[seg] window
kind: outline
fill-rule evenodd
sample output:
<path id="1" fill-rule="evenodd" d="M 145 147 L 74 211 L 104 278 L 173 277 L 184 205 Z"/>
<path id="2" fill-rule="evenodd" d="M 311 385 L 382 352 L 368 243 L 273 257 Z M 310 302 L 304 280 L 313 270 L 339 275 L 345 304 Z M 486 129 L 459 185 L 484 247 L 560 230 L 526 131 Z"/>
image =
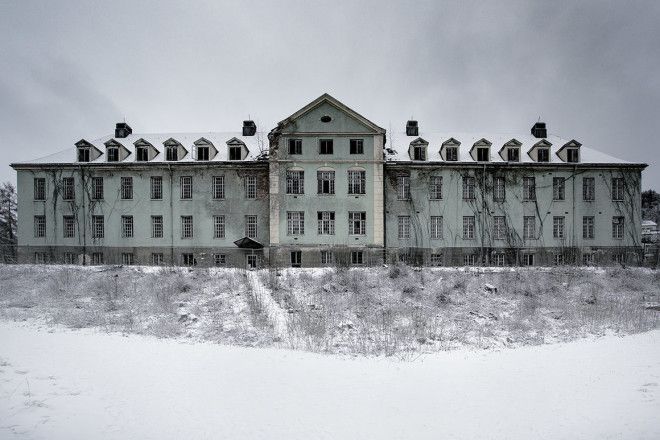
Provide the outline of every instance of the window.
<path id="1" fill-rule="evenodd" d="M 432 253 L 430 257 L 430 262 L 431 266 L 442 266 L 443 264 L 443 254 L 439 253 Z"/>
<path id="2" fill-rule="evenodd" d="M 245 218 L 246 223 L 245 226 L 245 233 L 248 238 L 256 238 L 257 236 L 257 216 L 255 215 L 246 215 Z"/>
<path id="3" fill-rule="evenodd" d="M 102 200 L 104 197 L 104 181 L 103 177 L 93 177 L 92 180 L 92 193 L 91 195 L 92 199 L 97 200 Z"/>
<path id="4" fill-rule="evenodd" d="M 193 217 L 191 216 L 181 216 L 181 238 L 184 239 L 188 239 L 193 238 Z"/>
<path id="5" fill-rule="evenodd" d="M 496 252 L 492 254 L 492 259 L 491 261 L 493 266 L 497 266 L 501 267 L 505 265 L 505 254 L 502 252 Z"/>
<path id="6" fill-rule="evenodd" d="M 493 201 L 497 202 L 501 202 L 505 201 L 506 195 L 505 182 L 505 178 L 502 176 L 498 176 L 494 178 L 493 187 Z"/>
<path id="7" fill-rule="evenodd" d="M 563 239 L 565 235 L 564 233 L 564 229 L 565 219 L 563 216 L 554 216 L 553 219 L 553 238 L 558 239 Z"/>
<path id="8" fill-rule="evenodd" d="M 458 161 L 458 148 L 456 147 L 445 147 L 445 153 L 446 161 Z"/>
<path id="9" fill-rule="evenodd" d="M 519 148 L 508 148 L 507 151 L 507 161 L 512 162 L 519 162 L 520 159 L 519 154 Z"/>
<path id="10" fill-rule="evenodd" d="M 537 150 L 537 162 L 549 162 L 549 156 L 550 150 L 547 148 L 540 148 L 538 149 Z"/>
<path id="11" fill-rule="evenodd" d="M 122 261 L 122 265 L 134 265 L 134 254 L 132 253 L 122 253 L 121 255 Z"/>
<path id="12" fill-rule="evenodd" d="M 398 239 L 410 239 L 410 216 L 398 216 Z"/>
<path id="13" fill-rule="evenodd" d="M 364 154 L 364 152 L 363 139 L 350 139 L 349 144 L 350 149 L 349 147 L 350 154 Z"/>
<path id="14" fill-rule="evenodd" d="M 430 235 L 431 239 L 443 239 L 443 216 L 430 216 Z"/>
<path id="15" fill-rule="evenodd" d="M 612 218 L 612 238 L 615 239 L 623 239 L 624 237 L 624 217 L 620 216 L 616 216 Z"/>
<path id="16" fill-rule="evenodd" d="M 289 139 L 288 142 L 288 150 L 290 155 L 298 155 L 302 154 L 302 139 Z"/>
<path id="17" fill-rule="evenodd" d="M 485 147 L 478 147 L 477 150 L 477 161 L 482 162 L 490 161 L 489 160 L 489 148 Z"/>
<path id="18" fill-rule="evenodd" d="M 621 253 L 617 253 L 612 255 L 612 259 L 613 263 L 618 264 L 624 264 L 625 262 L 625 254 Z"/>
<path id="19" fill-rule="evenodd" d="M 417 146 L 413 146 L 413 160 L 421 161 L 425 161 L 426 159 L 426 146 L 422 145 L 415 145 Z"/>
<path id="20" fill-rule="evenodd" d="M 366 235 L 366 212 L 349 212 L 349 235 Z"/>
<path id="21" fill-rule="evenodd" d="M 553 200 L 558 201 L 565 200 L 565 177 L 553 177 Z"/>
<path id="22" fill-rule="evenodd" d="M 335 194 L 335 171 L 317 171 L 317 193 L 320 194 L 330 195 Z"/>
<path id="23" fill-rule="evenodd" d="M 582 256 L 582 259 L 583 265 L 591 266 L 594 265 L 594 253 L 590 253 L 592 252 L 588 253 L 584 253 Z"/>
<path id="24" fill-rule="evenodd" d="M 140 162 L 149 160 L 148 155 L 148 148 L 143 146 L 139 146 L 141 147 L 136 147 L 136 161 L 140 161 Z"/>
<path id="25" fill-rule="evenodd" d="M 463 239 L 475 239 L 475 216 L 463 216 Z"/>
<path id="26" fill-rule="evenodd" d="M 120 182 L 120 191 L 121 199 L 127 200 L 133 198 L 133 177 L 121 177 Z"/>
<path id="27" fill-rule="evenodd" d="M 107 162 L 119 162 L 119 148 L 117 147 L 108 147 L 107 150 Z"/>
<path id="28" fill-rule="evenodd" d="M 212 182 L 212 191 L 213 199 L 225 199 L 225 176 L 214 176 Z"/>
<path id="29" fill-rule="evenodd" d="M 592 177 L 584 177 L 583 180 L 583 201 L 595 201 L 595 179 Z"/>
<path id="30" fill-rule="evenodd" d="M 225 216 L 223 215 L 218 215 L 213 217 L 214 221 L 214 230 L 213 235 L 215 239 L 225 238 Z"/>
<path id="31" fill-rule="evenodd" d="M 535 216 L 524 216 L 523 233 L 523 237 L 525 240 L 534 239 L 536 238 L 535 223 Z"/>
<path id="32" fill-rule="evenodd" d="M 133 216 L 122 216 L 121 218 L 122 230 L 122 237 L 127 238 L 132 238 L 134 235 L 134 229 Z"/>
<path id="33" fill-rule="evenodd" d="M 348 170 L 348 194 L 366 194 L 366 172 L 361 170 Z"/>
<path id="34" fill-rule="evenodd" d="M 257 268 L 257 255 L 246 255 L 246 264 L 248 269 L 253 269 Z"/>
<path id="35" fill-rule="evenodd" d="M 505 240 L 507 235 L 506 220 L 505 216 L 493 216 L 493 238 L 496 240 Z"/>
<path id="36" fill-rule="evenodd" d="M 240 146 L 230 146 L 229 149 L 229 160 L 241 160 L 242 158 L 242 147 Z"/>
<path id="37" fill-rule="evenodd" d="M 522 265 L 525 266 L 534 266 L 534 254 L 528 253 L 523 253 L 522 256 Z"/>
<path id="38" fill-rule="evenodd" d="M 104 254 L 101 252 L 95 252 L 93 253 L 92 254 L 92 265 L 100 265 L 104 264 Z"/>
<path id="39" fill-rule="evenodd" d="M 213 256 L 214 266 L 225 266 L 226 264 L 226 255 L 224 254 L 215 253 Z"/>
<path id="40" fill-rule="evenodd" d="M 623 178 L 612 178 L 611 182 L 612 190 L 612 201 L 624 201 L 624 190 L 625 186 Z"/>
<path id="41" fill-rule="evenodd" d="M 319 142 L 319 154 L 333 154 L 333 140 L 331 139 L 321 139 Z"/>
<path id="42" fill-rule="evenodd" d="M 197 160 L 200 161 L 206 161 L 210 160 L 210 147 L 208 146 L 198 146 L 197 149 Z"/>
<path id="43" fill-rule="evenodd" d="M 245 189 L 245 197 L 248 199 L 256 199 L 257 193 L 257 180 L 256 176 L 246 176 L 244 181 Z"/>
<path id="44" fill-rule="evenodd" d="M 304 212 L 294 211 L 296 212 L 287 211 L 287 235 L 304 235 Z"/>
<path id="45" fill-rule="evenodd" d="M 304 194 L 304 171 L 291 170 L 287 170 L 286 175 L 286 194 Z"/>
<path id="46" fill-rule="evenodd" d="M 527 201 L 531 201 L 536 200 L 535 181 L 535 177 L 523 177 L 523 200 Z"/>
<path id="47" fill-rule="evenodd" d="M 161 216 L 151 216 L 151 234 L 152 238 L 163 238 L 163 217 Z"/>
<path id="48" fill-rule="evenodd" d="M 318 235 L 335 235 L 335 212 L 329 211 L 317 211 L 318 223 L 318 230 L 317 228 Z"/>
<path id="49" fill-rule="evenodd" d="M 463 264 L 466 266 L 475 266 L 477 263 L 477 256 L 474 254 L 465 254 L 463 260 Z"/>
<path id="50" fill-rule="evenodd" d="M 567 149 L 567 162 L 571 163 L 575 163 L 579 162 L 579 153 L 577 148 L 569 148 L 571 149 Z"/>
<path id="51" fill-rule="evenodd" d="M 47 262 L 47 254 L 44 252 L 35 252 L 35 264 L 46 264 Z"/>
<path id="52" fill-rule="evenodd" d="M 178 147 L 176 146 L 167 146 L 166 149 L 166 160 L 169 161 L 177 161 L 178 159 Z"/>
<path id="53" fill-rule="evenodd" d="M 162 253 L 152 253 L 151 256 L 152 265 L 156 266 L 160 266 L 164 264 L 164 254 Z"/>
<path id="54" fill-rule="evenodd" d="M 73 200 L 75 197 L 75 189 L 74 185 L 75 183 L 73 177 L 66 177 L 62 179 L 62 196 L 63 200 Z"/>
<path id="55" fill-rule="evenodd" d="M 36 215 L 38 216 L 34 216 L 34 234 L 35 238 L 42 238 L 46 236 L 46 217 L 43 215 Z"/>
<path id="56" fill-rule="evenodd" d="M 351 251 L 351 264 L 356 265 L 360 265 L 364 264 L 363 253 L 362 251 Z"/>
<path id="57" fill-rule="evenodd" d="M 46 199 L 45 178 L 34 178 L 34 200 L 44 200 Z"/>
<path id="58" fill-rule="evenodd" d="M 96 239 L 100 238 L 104 238 L 104 217 L 101 215 L 92 215 L 92 238 Z"/>
<path id="59" fill-rule="evenodd" d="M 183 253 L 182 256 L 182 261 L 184 266 L 187 266 L 192 267 L 197 265 L 197 262 L 195 258 L 193 253 Z"/>
<path id="60" fill-rule="evenodd" d="M 162 200 L 162 176 L 152 176 L 150 179 L 150 191 L 151 199 L 156 200 Z"/>
<path id="61" fill-rule="evenodd" d="M 555 253 L 553 256 L 553 262 L 555 266 L 557 266 L 564 265 L 565 261 L 564 255 L 561 253 Z"/>
<path id="62" fill-rule="evenodd" d="M 595 231 L 594 225 L 595 223 L 595 217 L 591 216 L 584 216 L 583 219 L 583 239 L 594 239 Z"/>
<path id="63" fill-rule="evenodd" d="M 291 251 L 290 254 L 290 259 L 291 267 L 301 267 L 302 257 L 302 252 L 300 251 Z"/>
<path id="64" fill-rule="evenodd" d="M 81 162 L 90 162 L 90 149 L 88 148 L 78 148 L 78 161 Z"/>
<path id="65" fill-rule="evenodd" d="M 70 215 L 66 215 L 64 216 L 63 217 L 63 237 L 66 238 L 74 238 L 75 236 L 75 220 L 74 216 Z"/>
<path id="66" fill-rule="evenodd" d="M 410 200 L 410 176 L 397 176 L 397 196 L 399 200 Z"/>
<path id="67" fill-rule="evenodd" d="M 475 178 L 473 177 L 463 176 L 463 200 L 471 200 L 475 199 Z"/>
<path id="68" fill-rule="evenodd" d="M 182 176 L 180 179 L 180 190 L 181 192 L 180 197 L 182 200 L 187 199 L 192 199 L 193 187 L 193 183 L 192 176 Z"/>
<path id="69" fill-rule="evenodd" d="M 442 188 L 443 180 L 442 176 L 430 176 L 430 182 L 429 186 L 430 198 L 432 200 L 438 200 L 442 199 Z"/>
<path id="70" fill-rule="evenodd" d="M 321 264 L 324 265 L 330 265 L 334 264 L 335 259 L 334 256 L 334 252 L 327 250 L 321 250 L 320 252 L 320 256 Z"/>

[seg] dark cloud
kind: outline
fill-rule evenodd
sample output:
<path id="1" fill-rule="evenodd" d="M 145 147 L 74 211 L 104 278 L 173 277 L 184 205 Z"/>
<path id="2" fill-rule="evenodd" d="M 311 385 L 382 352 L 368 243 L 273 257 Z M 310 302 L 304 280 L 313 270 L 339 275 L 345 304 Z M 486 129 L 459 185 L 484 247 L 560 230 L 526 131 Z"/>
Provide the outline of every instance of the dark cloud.
<path id="1" fill-rule="evenodd" d="M 326 90 L 386 128 L 401 129 L 402 122 L 413 115 L 428 129 L 466 131 L 526 131 L 540 115 L 549 125 L 550 131 L 623 158 L 651 164 L 644 175 L 644 186 L 660 188 L 660 176 L 653 129 L 658 123 L 660 48 L 660 4 L 654 1 L 622 2 L 585 1 L 579 2 L 374 2 L 197 2 L 193 7 L 183 2 L 22 2 L 6 2 L 0 6 L 0 48 L 3 62 L 0 68 L 0 138 L 5 159 L 0 171 L 0 180 L 12 178 L 8 162 L 28 159 L 66 148 L 81 137 L 93 138 L 110 132 L 117 120 L 126 117 L 136 131 L 193 131 L 237 129 L 241 120 L 249 115 L 268 128 Z"/>

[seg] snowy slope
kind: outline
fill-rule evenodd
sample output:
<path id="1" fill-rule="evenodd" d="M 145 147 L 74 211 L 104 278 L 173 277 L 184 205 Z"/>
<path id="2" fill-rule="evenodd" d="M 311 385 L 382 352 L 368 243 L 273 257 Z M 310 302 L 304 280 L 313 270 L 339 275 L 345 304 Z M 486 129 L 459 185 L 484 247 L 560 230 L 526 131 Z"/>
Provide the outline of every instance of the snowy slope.
<path id="1" fill-rule="evenodd" d="M 61 439 L 223 439 L 464 439 L 659 439 L 660 330 L 621 338 L 612 336 L 571 343 L 496 351 L 455 351 L 424 356 L 410 362 L 379 358 L 349 358 L 271 349 L 254 349 L 199 343 L 195 344 L 137 336 L 125 337 L 86 330 L 79 331 L 35 329 L 31 326 L 0 321 L 0 438 Z"/>

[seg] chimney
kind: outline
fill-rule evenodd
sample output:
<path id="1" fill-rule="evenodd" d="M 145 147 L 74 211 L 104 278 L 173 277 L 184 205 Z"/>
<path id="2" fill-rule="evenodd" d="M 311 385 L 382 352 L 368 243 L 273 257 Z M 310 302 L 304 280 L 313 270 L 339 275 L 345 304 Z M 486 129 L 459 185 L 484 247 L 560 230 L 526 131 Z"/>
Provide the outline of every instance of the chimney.
<path id="1" fill-rule="evenodd" d="M 242 132 L 243 136 L 254 136 L 256 133 L 256 125 L 254 121 L 250 120 L 245 120 L 247 121 L 243 121 L 243 125 Z"/>
<path id="2" fill-rule="evenodd" d="M 406 135 L 409 136 L 418 136 L 419 134 L 418 125 L 418 121 L 412 120 L 408 120 L 406 126 Z"/>
<path id="3" fill-rule="evenodd" d="M 125 138 L 129 135 L 132 134 L 132 130 L 130 126 L 125 122 L 121 122 L 123 123 L 118 123 L 116 124 L 115 133 L 115 138 Z"/>
<path id="4" fill-rule="evenodd" d="M 534 137 L 539 138 L 547 138 L 547 131 L 546 124 L 542 122 L 536 122 L 531 129 L 531 133 Z"/>

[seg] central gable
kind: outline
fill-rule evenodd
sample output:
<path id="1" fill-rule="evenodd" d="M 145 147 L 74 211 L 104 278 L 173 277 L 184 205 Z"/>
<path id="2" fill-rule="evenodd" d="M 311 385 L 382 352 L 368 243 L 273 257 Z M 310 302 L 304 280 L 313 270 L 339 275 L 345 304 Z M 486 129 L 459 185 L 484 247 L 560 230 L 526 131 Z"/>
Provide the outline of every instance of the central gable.
<path id="1" fill-rule="evenodd" d="M 353 133 L 376 134 L 383 133 L 386 131 L 326 93 L 292 115 L 280 122 L 278 126 L 282 133 Z"/>

